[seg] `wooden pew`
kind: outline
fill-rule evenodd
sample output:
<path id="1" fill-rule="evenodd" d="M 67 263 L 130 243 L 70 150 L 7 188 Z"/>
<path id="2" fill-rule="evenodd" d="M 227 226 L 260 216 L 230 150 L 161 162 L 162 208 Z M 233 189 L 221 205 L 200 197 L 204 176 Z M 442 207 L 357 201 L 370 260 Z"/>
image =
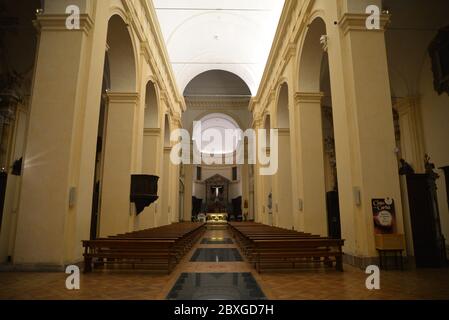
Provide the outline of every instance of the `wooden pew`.
<path id="1" fill-rule="evenodd" d="M 140 264 L 153 269 L 166 270 L 169 274 L 175 265 L 179 262 L 182 257 L 198 240 L 205 231 L 205 224 L 201 223 L 178 223 L 172 225 L 139 231 L 93 240 L 89 240 L 83 241 L 84 253 L 84 272 L 91 272 L 98 265 L 129 265 L 133 267 Z"/>
<path id="2" fill-rule="evenodd" d="M 327 266 L 331 266 L 335 263 L 336 270 L 343 271 L 342 256 L 342 247 L 344 244 L 344 240 L 336 239 L 331 239 L 310 234 L 268 226 L 256 223 L 241 223 L 231 222 L 229 224 L 231 232 L 244 253 L 259 273 L 263 269 L 267 269 L 271 267 L 287 266 L 293 268 L 302 263 L 322 263 Z"/>

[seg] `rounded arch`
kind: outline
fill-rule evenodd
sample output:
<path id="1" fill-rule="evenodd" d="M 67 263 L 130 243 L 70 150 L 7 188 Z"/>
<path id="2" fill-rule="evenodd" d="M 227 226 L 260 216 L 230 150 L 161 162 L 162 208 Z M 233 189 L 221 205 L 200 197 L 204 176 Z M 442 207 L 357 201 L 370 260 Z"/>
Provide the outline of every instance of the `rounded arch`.
<path id="1" fill-rule="evenodd" d="M 281 79 L 280 83 L 279 83 L 276 95 L 276 123 L 276 128 L 290 128 L 289 119 L 289 87 L 288 83 L 286 79 Z"/>
<path id="2" fill-rule="evenodd" d="M 159 95 L 160 95 L 158 87 L 154 81 L 148 80 L 145 89 L 145 102 L 144 125 L 145 128 L 159 128 Z"/>
<path id="3" fill-rule="evenodd" d="M 179 87 L 182 93 L 187 86 L 193 79 L 199 75 L 208 71 L 215 70 L 219 70 L 226 71 L 232 73 L 236 75 L 244 81 L 250 89 L 251 93 L 253 96 L 257 93 L 256 78 L 254 74 L 250 69 L 245 66 L 241 65 L 237 66 L 233 65 L 226 66 L 220 64 L 219 69 L 215 68 L 210 68 L 209 66 L 195 65 L 197 64 L 188 66 L 181 70 L 175 71 L 178 75 L 179 80 L 180 84 Z M 182 76 L 179 75 L 182 72 Z"/>
<path id="4" fill-rule="evenodd" d="M 113 9 L 108 23 L 107 42 L 107 53 L 106 53 L 109 65 L 111 82 L 110 85 L 110 90 L 117 92 L 137 92 L 137 59 L 135 43 L 127 25 L 125 21 L 123 13 L 119 8 Z"/>
<path id="5" fill-rule="evenodd" d="M 195 117 L 194 121 L 198 122 L 199 121 L 207 116 L 211 114 L 222 114 L 227 116 L 231 118 L 237 125 L 237 126 L 243 130 L 245 130 L 246 129 L 239 118 L 234 114 L 228 111 L 224 110 L 220 110 L 216 112 L 210 111 L 206 111 L 201 113 L 197 116 Z M 193 127 L 193 122 L 190 128 L 188 128 L 188 129 L 190 133 L 192 133 Z"/>
<path id="6" fill-rule="evenodd" d="M 230 79 L 234 84 L 240 84 L 241 88 L 240 87 L 238 91 L 243 95 L 252 95 L 251 85 L 251 81 L 248 81 L 249 77 L 246 77 L 243 73 L 232 70 L 229 68 L 224 67 L 219 69 L 203 69 L 205 70 L 200 69 L 193 73 L 187 78 L 188 80 L 182 85 L 181 90 L 185 95 L 189 90 L 192 84 L 204 77 L 216 73 L 220 75 Z M 223 94 L 229 94 L 228 92 Z M 218 93 L 215 92 L 214 95 Z"/>
<path id="7" fill-rule="evenodd" d="M 310 21 L 311 21 L 303 37 L 298 56 L 298 63 L 297 67 L 299 76 L 297 80 L 297 92 L 320 92 L 321 69 L 324 55 L 326 54 L 323 49 L 321 42 L 321 37 L 327 34 L 327 27 L 321 11 L 317 11 L 311 16 Z"/>

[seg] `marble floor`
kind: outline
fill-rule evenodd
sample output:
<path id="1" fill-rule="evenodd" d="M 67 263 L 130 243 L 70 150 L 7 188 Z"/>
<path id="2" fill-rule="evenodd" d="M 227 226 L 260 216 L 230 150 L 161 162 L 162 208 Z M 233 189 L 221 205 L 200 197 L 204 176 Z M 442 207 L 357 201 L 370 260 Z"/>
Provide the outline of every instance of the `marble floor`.
<path id="1" fill-rule="evenodd" d="M 239 262 L 243 261 L 243 259 L 239 252 L 236 248 L 199 248 L 195 250 L 193 255 L 190 261 L 193 262 L 214 262 L 218 263 L 225 262 Z"/>
<path id="2" fill-rule="evenodd" d="M 214 239 L 217 243 L 210 241 L 200 241 L 173 271 L 171 275 L 159 274 L 147 271 L 99 271 L 81 275 L 80 290 L 70 291 L 65 288 L 66 273 L 0 272 L 0 299 L 34 299 L 45 300 L 52 299 L 77 300 L 81 299 L 130 300 L 160 300 L 177 297 L 169 296 L 176 288 L 180 289 L 179 279 L 185 278 L 181 282 L 195 281 L 198 277 L 190 274 L 195 273 L 203 273 L 206 279 L 219 278 L 225 281 L 233 281 L 237 278 L 243 279 L 249 290 L 254 290 L 256 284 L 266 299 L 284 299 L 288 300 L 307 299 L 346 299 L 449 299 L 449 269 L 428 269 L 397 271 L 381 271 L 381 290 L 369 291 L 365 285 L 366 275 L 364 271 L 348 265 L 344 265 L 345 273 L 338 272 L 333 269 L 322 269 L 258 273 L 245 261 L 220 262 L 215 260 L 210 262 L 190 261 L 198 248 L 209 249 L 220 248 L 237 249 L 236 245 L 224 239 L 231 237 L 226 230 L 207 231 L 203 238 Z M 203 296 L 193 292 L 179 292 L 184 294 L 181 298 L 192 299 Z M 241 298 L 248 298 L 243 291 Z M 252 291 L 256 296 L 260 292 Z"/>

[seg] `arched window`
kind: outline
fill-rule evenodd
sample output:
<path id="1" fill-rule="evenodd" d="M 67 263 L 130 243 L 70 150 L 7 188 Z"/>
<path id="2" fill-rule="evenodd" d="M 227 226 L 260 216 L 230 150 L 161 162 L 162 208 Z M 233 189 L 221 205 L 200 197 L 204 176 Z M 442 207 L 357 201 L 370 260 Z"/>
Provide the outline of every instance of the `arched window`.
<path id="1" fill-rule="evenodd" d="M 201 153 L 217 155 L 224 155 L 231 154 L 236 151 L 242 139 L 242 132 L 239 125 L 237 123 L 233 118 L 225 114 L 219 113 L 213 113 L 205 116 L 194 124 L 193 133 L 193 139 L 195 142 L 195 146 Z"/>

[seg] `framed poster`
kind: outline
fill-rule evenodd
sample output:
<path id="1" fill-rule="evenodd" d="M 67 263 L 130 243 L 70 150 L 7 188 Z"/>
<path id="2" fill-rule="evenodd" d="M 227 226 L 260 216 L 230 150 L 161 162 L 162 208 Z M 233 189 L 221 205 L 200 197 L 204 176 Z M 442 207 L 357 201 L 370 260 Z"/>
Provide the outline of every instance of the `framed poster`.
<path id="1" fill-rule="evenodd" d="M 373 218 L 375 230 L 375 234 L 392 234 L 396 232 L 396 220 L 395 211 L 394 200 L 390 198 L 384 199 L 372 199 L 372 204 Z"/>

